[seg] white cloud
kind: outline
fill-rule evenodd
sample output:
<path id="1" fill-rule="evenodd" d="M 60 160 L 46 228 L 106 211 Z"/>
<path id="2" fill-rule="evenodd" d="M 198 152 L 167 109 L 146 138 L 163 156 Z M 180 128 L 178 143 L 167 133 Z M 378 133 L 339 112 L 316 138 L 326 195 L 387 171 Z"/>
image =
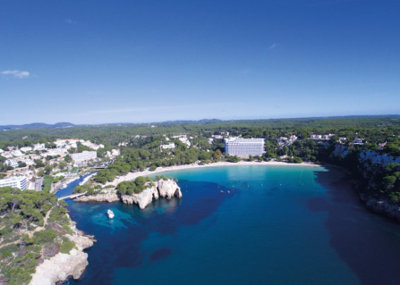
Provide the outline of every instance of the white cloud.
<path id="1" fill-rule="evenodd" d="M 71 19 L 67 19 L 63 21 L 66 23 L 69 24 L 76 24 L 77 22 Z"/>
<path id="2" fill-rule="evenodd" d="M 2 71 L 1 74 L 5 75 L 9 75 L 13 77 L 23 79 L 21 78 L 26 78 L 30 76 L 30 73 L 27 71 L 11 70 L 5 70 L 7 71 Z"/>
<path id="3" fill-rule="evenodd" d="M 272 49 L 277 47 L 281 44 L 277 43 L 272 44 L 269 48 Z"/>

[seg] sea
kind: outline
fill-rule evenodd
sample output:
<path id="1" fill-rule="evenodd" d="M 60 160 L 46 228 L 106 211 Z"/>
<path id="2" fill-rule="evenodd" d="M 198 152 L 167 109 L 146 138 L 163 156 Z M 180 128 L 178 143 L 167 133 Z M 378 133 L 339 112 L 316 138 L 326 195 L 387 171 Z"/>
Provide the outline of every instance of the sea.
<path id="1" fill-rule="evenodd" d="M 178 179 L 183 195 L 182 199 L 159 199 L 142 211 L 135 205 L 125 205 L 121 203 L 83 203 L 67 200 L 70 216 L 86 234 L 94 235 L 97 241 L 93 247 L 87 250 L 89 265 L 79 280 L 68 279 L 67 284 L 183 284 L 308 284 L 400 284 L 400 224 L 367 210 L 350 185 L 350 177 L 338 170 L 321 167 L 299 166 L 280 166 L 251 165 L 180 170 L 164 174 Z M 60 197 L 71 193 L 83 177 L 57 193 Z M 110 221 L 106 215 L 108 208 L 115 212 L 115 218 Z"/>

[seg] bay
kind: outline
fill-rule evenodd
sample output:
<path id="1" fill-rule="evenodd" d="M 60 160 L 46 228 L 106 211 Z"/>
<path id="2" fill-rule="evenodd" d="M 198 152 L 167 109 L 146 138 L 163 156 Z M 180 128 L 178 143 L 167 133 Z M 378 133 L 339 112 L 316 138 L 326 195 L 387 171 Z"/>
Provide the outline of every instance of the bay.
<path id="1" fill-rule="evenodd" d="M 271 284 L 399 284 L 400 276 L 397 264 L 400 258 L 400 230 L 399 225 L 366 209 L 350 186 L 349 178 L 339 171 L 320 167 L 296 166 L 232 166 L 182 170 L 164 174 L 178 178 L 183 194 L 183 199 L 159 199 L 142 211 L 137 206 L 118 203 L 82 203 L 67 201 L 71 217 L 84 232 L 95 236 L 98 242 L 87 251 L 89 255 L 89 265 L 80 280 L 69 280 L 70 284 Z M 105 214 L 107 209 L 113 210 L 116 217 L 110 221 Z"/>

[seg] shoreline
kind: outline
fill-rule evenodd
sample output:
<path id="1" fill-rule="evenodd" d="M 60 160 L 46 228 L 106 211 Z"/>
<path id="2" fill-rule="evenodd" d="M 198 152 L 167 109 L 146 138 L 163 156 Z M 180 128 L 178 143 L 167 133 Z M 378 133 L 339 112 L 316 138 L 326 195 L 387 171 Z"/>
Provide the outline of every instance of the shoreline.
<path id="1" fill-rule="evenodd" d="M 162 167 L 158 167 L 155 171 L 146 170 L 139 172 L 129 173 L 125 175 L 115 179 L 111 182 L 107 182 L 104 186 L 112 185 L 116 186 L 120 183 L 126 181 L 130 181 L 135 179 L 140 176 L 145 176 L 152 175 L 160 173 L 183 170 L 189 169 L 206 168 L 216 167 L 233 166 L 290 166 L 323 167 L 323 164 L 305 163 L 306 162 L 300 163 L 292 163 L 272 161 L 266 162 L 255 162 L 241 161 L 236 163 L 228 162 L 220 162 L 205 164 L 199 165 L 201 164 L 191 164 L 176 166 Z"/>

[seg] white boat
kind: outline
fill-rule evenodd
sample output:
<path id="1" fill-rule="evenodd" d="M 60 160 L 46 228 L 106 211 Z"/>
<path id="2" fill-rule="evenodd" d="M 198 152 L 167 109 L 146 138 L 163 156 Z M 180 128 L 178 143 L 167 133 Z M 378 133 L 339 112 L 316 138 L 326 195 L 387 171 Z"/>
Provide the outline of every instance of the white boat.
<path id="1" fill-rule="evenodd" d="M 113 219 L 115 215 L 114 215 L 113 211 L 109 210 L 107 210 L 107 215 L 109 219 Z"/>
<path id="2" fill-rule="evenodd" d="M 68 186 L 68 184 L 64 183 L 61 185 L 61 189 L 67 188 Z"/>

